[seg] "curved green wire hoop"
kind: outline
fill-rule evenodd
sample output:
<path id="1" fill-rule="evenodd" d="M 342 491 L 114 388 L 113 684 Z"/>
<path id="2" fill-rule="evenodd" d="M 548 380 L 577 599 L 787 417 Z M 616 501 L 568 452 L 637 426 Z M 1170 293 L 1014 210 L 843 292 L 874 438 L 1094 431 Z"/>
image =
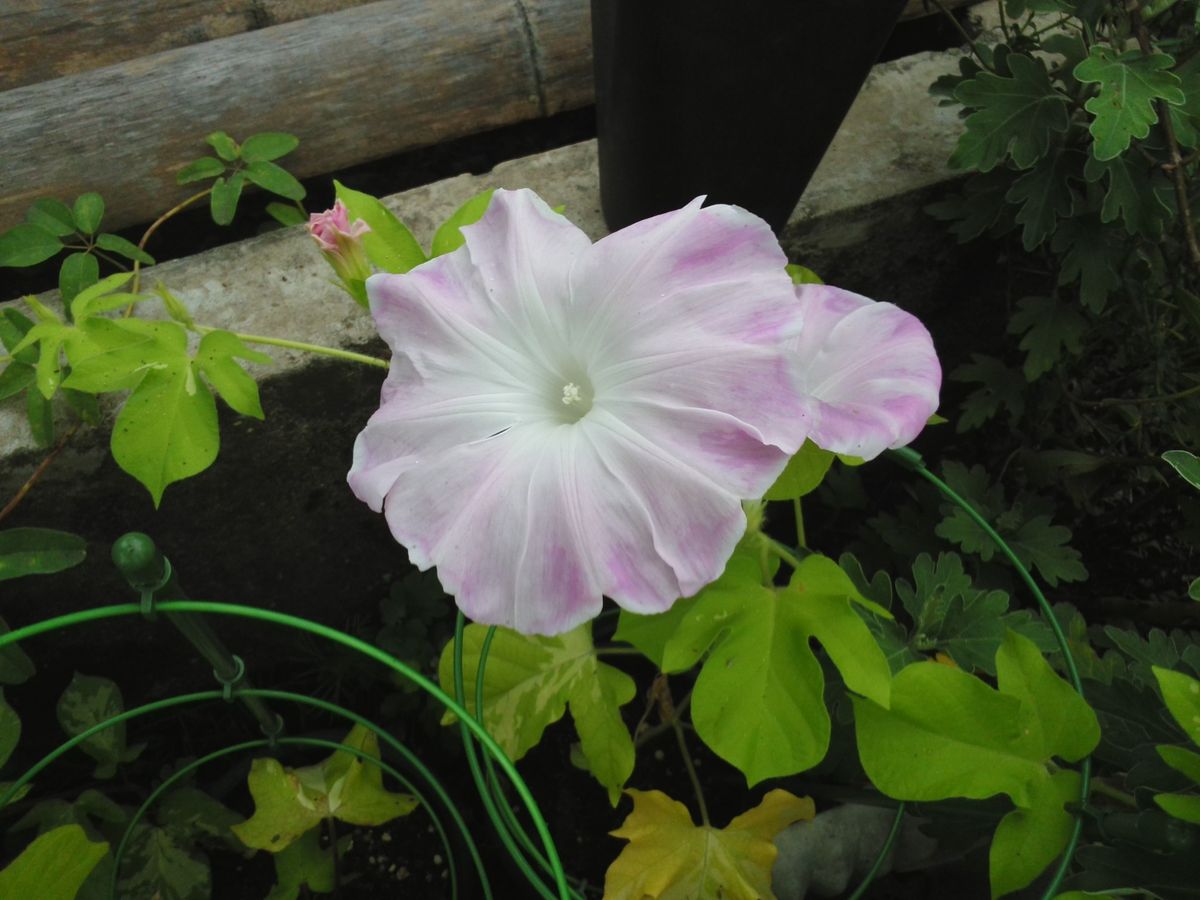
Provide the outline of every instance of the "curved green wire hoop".
<path id="1" fill-rule="evenodd" d="M 166 612 L 203 613 L 256 619 L 306 632 L 334 641 L 382 664 L 404 677 L 432 696 L 459 719 L 462 730 L 480 743 L 510 781 L 528 812 L 545 851 L 559 896 L 563 900 L 569 900 L 570 892 L 557 851 L 544 818 L 528 787 L 504 752 L 481 724 L 457 701 L 428 679 L 391 655 L 350 635 L 303 618 L 267 610 L 233 604 L 190 600 L 175 600 L 157 603 L 156 609 Z M 0 648 L 43 633 L 109 618 L 143 613 L 139 604 L 116 604 L 59 616 L 16 629 L 0 636 Z M 6 802 L 17 789 L 74 744 L 69 741 L 45 757 L 8 790 L 0 803 Z M 494 822 L 498 821 L 489 795 L 482 797 Z M 478 765 L 472 745 L 467 756 L 473 764 L 473 776 L 477 775 Z M 205 692 L 181 697 L 194 699 L 221 692 Z M 511 840 L 503 830 L 499 835 L 509 849 Z M 285 692 L 256 691 L 264 696 L 278 695 Z M 535 875 L 531 880 L 535 887 L 543 887 Z M 528 877 L 532 873 L 527 867 L 523 869 Z M 113 723 L 122 719 L 114 716 Z"/>
<path id="2" fill-rule="evenodd" d="M 1035 598 L 1061 649 L 1072 687 L 1086 701 L 1081 679 L 1066 636 L 1057 620 L 1052 607 L 1030 572 L 1017 557 L 1012 549 L 987 521 L 977 512 L 971 504 L 927 468 L 921 455 L 906 446 L 887 452 L 892 459 L 929 481 L 941 494 L 960 508 L 986 533 L 1016 570 Z M 1082 834 L 1084 809 L 1090 796 L 1091 758 L 1090 754 L 1080 762 L 1080 785 L 1079 808 L 1074 813 L 1074 824 L 1070 838 L 1060 858 L 1059 866 L 1042 896 L 1042 900 L 1053 900 L 1065 878 Z M 891 833 L 867 877 L 853 896 L 857 898 L 866 889 L 899 832 L 899 824 L 904 812 L 903 802 L 898 809 Z"/>
<path id="3" fill-rule="evenodd" d="M 282 737 L 274 739 L 263 738 L 228 746 L 208 754 L 178 769 L 152 792 L 133 815 L 122 836 L 115 854 L 110 886 L 110 897 L 115 900 L 120 868 L 129 841 L 134 829 L 158 798 L 177 782 L 208 762 L 249 749 L 264 748 L 274 745 L 313 746 L 351 753 L 364 762 L 373 764 L 401 783 L 430 814 L 446 850 L 453 898 L 459 895 L 451 845 L 441 823 L 428 802 L 412 782 L 384 761 L 356 748 L 326 739 L 298 737 Z M 477 858 L 478 871 L 482 882 L 487 884 L 481 861 Z M 463 836 L 470 840 L 465 830 Z"/>

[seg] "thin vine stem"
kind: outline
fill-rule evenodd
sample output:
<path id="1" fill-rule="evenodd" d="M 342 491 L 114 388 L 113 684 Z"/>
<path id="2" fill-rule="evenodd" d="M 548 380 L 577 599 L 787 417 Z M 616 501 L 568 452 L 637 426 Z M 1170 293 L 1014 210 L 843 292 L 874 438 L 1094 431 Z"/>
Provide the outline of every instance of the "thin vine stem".
<path id="1" fill-rule="evenodd" d="M 969 46 L 972 53 L 978 60 L 981 66 L 988 71 L 993 71 L 992 67 L 986 63 L 975 41 L 969 34 L 947 6 L 940 0 L 930 0 L 933 4 L 959 34 L 965 43 Z"/>
<path id="2" fill-rule="evenodd" d="M 18 506 L 70 441 L 81 426 L 77 422 L 63 435 L 55 446 L 41 462 L 31 475 L 21 486 L 0 512 L 0 522 L 4 521 Z M 32 385 L 30 389 L 37 390 Z"/>
<path id="3" fill-rule="evenodd" d="M 304 342 L 281 338 L 237 332 L 231 332 L 234 336 L 247 343 L 292 349 L 384 369 L 389 368 L 389 361 L 380 358 L 345 350 Z M 202 335 L 221 330 L 210 326 L 195 325 L 194 329 Z"/>
<path id="4" fill-rule="evenodd" d="M 145 231 L 138 243 L 138 249 L 144 251 L 146 245 L 151 237 L 165 222 L 185 209 L 192 204 L 207 196 L 211 193 L 211 187 L 188 197 L 158 217 Z M 131 293 L 138 293 L 140 288 L 140 276 L 141 264 L 139 260 L 134 260 Z M 125 310 L 126 317 L 131 313 L 132 305 Z"/>
<path id="5" fill-rule="evenodd" d="M 675 734 L 678 746 L 697 801 L 702 824 L 706 828 L 711 826 L 708 810 L 698 776 L 688 750 L 682 725 L 677 714 L 673 714 L 670 720 L 671 727 Z"/>

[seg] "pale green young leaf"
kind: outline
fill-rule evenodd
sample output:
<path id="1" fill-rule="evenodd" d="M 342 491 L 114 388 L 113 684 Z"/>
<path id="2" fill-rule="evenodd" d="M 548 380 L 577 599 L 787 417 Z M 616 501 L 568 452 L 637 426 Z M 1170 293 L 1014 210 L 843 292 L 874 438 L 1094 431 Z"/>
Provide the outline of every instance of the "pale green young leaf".
<path id="1" fill-rule="evenodd" d="M 338 751 L 322 764 L 325 780 L 329 787 L 328 799 L 330 813 L 339 820 L 354 825 L 372 827 L 381 825 L 412 812 L 418 804 L 413 796 L 388 791 L 383 785 L 381 768 L 370 760 L 381 758 L 378 738 L 374 733 L 360 725 L 355 725 L 343 741 L 344 745 L 354 748 L 365 754 L 366 758 L 344 751 Z"/>
<path id="2" fill-rule="evenodd" d="M 625 609 L 620 609 L 617 628 L 613 636 L 614 640 L 630 643 L 664 672 L 663 656 L 666 644 L 675 632 L 682 620 L 694 603 L 694 598 L 686 598 L 676 602 L 665 612 L 652 615 L 637 614 Z"/>
<path id="3" fill-rule="evenodd" d="M 1081 552 L 1068 545 L 1073 534 L 1064 526 L 1053 524 L 1048 515 L 1038 515 L 1024 521 L 1007 539 L 1009 544 L 1022 563 L 1034 570 L 1052 587 L 1059 584 L 1085 581 L 1088 577 L 1087 569 L 1081 561 Z"/>
<path id="4" fill-rule="evenodd" d="M 27 334 L 34 325 L 33 321 L 16 310 L 11 308 L 0 310 L 0 342 L 9 353 L 16 361 L 32 366 L 37 361 L 37 353 L 36 348 L 18 349 Z"/>
<path id="5" fill-rule="evenodd" d="M 1200 459 L 1188 451 L 1182 450 L 1170 450 L 1162 453 L 1162 458 L 1167 462 L 1193 487 L 1200 489 Z"/>
<path id="6" fill-rule="evenodd" d="M 150 368 L 126 401 L 113 426 L 111 447 L 114 458 L 120 467 L 147 487 L 157 508 L 167 485 L 204 471 L 216 458 L 219 447 L 218 420 L 213 396 L 203 384 L 190 360 L 185 357 L 162 368 Z"/>
<path id="7" fill-rule="evenodd" d="M 1022 335 L 1019 347 L 1026 355 L 1022 370 L 1028 382 L 1032 382 L 1053 369 L 1066 353 L 1077 355 L 1082 351 L 1082 339 L 1088 328 L 1088 322 L 1070 305 L 1060 302 L 1055 297 L 1022 297 L 1017 304 L 1017 309 L 1010 317 L 1007 332 Z"/>
<path id="8" fill-rule="evenodd" d="M 360 218 L 372 229 L 362 236 L 363 247 L 372 264 L 384 272 L 403 273 L 426 261 L 426 255 L 407 227 L 377 199 L 369 195 L 349 188 L 335 180 L 336 197 L 346 206 L 351 222 Z"/>
<path id="9" fill-rule="evenodd" d="M 1094 140 L 1093 151 L 1095 158 L 1102 161 L 1116 158 L 1127 150 L 1132 139 L 1143 139 L 1149 134 L 1150 126 L 1159 120 L 1153 103 L 1158 98 L 1174 105 L 1182 105 L 1185 99 L 1178 77 L 1170 71 L 1174 64 L 1174 58 L 1162 53 L 1143 54 L 1138 48 L 1118 54 L 1108 43 L 1097 42 L 1092 45 L 1089 58 L 1079 63 L 1072 72 L 1081 83 L 1099 83 L 1099 93 L 1085 103 L 1085 108 L 1094 118 L 1089 128 Z"/>
<path id="10" fill-rule="evenodd" d="M 121 713 L 124 709 L 121 691 L 114 681 L 102 677 L 88 676 L 75 672 L 71 681 L 58 700 L 56 711 L 59 724 L 69 737 L 75 737 L 88 729 Z M 126 728 L 124 722 L 120 722 L 85 739 L 78 748 L 98 762 L 93 776 L 100 779 L 112 778 L 120 763 L 130 761 L 129 749 L 126 743 Z"/>
<path id="11" fill-rule="evenodd" d="M 222 161 L 213 157 L 202 157 L 186 165 L 176 173 L 176 182 L 181 185 L 217 177 L 224 174 L 226 167 Z"/>
<path id="12" fill-rule="evenodd" d="M 764 499 L 773 501 L 794 499 L 804 496 L 817 488 L 833 462 L 834 454 L 806 440 L 802 446 L 789 460 L 784 470 L 776 481 L 765 494 Z"/>
<path id="13" fill-rule="evenodd" d="M 11 898 L 37 898 L 41 900 L 75 900 L 79 888 L 107 851 L 108 845 L 102 842 L 91 842 L 80 825 L 65 825 L 42 834 L 26 847 L 16 859 L 0 872 L 0 896 Z"/>
<path id="14" fill-rule="evenodd" d="M 1029 806 L 1011 811 L 1001 820 L 995 832 L 989 851 L 989 874 L 992 898 L 996 898 L 1026 887 L 1054 861 L 1066 846 L 1074 827 L 1074 818 L 1063 805 L 1079 801 L 1080 777 L 1075 771 L 1063 770 L 1052 774 L 1049 779 L 1035 781 Z"/>
<path id="15" fill-rule="evenodd" d="M 1157 745 L 1156 750 L 1160 757 L 1168 766 L 1190 778 L 1195 784 L 1200 785 L 1200 754 L 1179 746 L 1169 745 Z"/>
<path id="16" fill-rule="evenodd" d="M 219 225 L 228 225 L 233 221 L 244 183 L 244 175 L 239 172 L 231 175 L 228 179 L 219 176 L 214 182 L 210 196 L 210 210 L 213 221 Z"/>
<path id="17" fill-rule="evenodd" d="M 58 237 L 65 237 L 73 235 L 76 229 L 72 212 L 68 206 L 57 199 L 49 198 L 40 198 L 31 205 L 26 214 L 26 221 Z"/>
<path id="18" fill-rule="evenodd" d="M 99 279 L 99 264 L 95 256 L 84 252 L 73 252 L 64 259 L 60 268 L 58 284 L 63 302 L 69 305 L 81 291 L 97 283 Z"/>
<path id="19" fill-rule="evenodd" d="M 566 633 L 551 637 L 526 636 L 501 627 L 492 641 L 485 671 L 483 723 L 507 754 L 516 761 L 540 741 L 544 730 L 569 708 L 581 741 L 581 750 L 593 773 L 614 798 L 632 771 L 634 759 L 632 739 L 620 716 L 620 707 L 634 698 L 634 681 L 620 671 L 598 660 L 588 623 Z M 464 637 L 464 673 L 470 708 L 474 712 L 474 686 L 486 625 L 467 625 Z M 439 663 L 439 680 L 444 690 L 453 692 L 453 643 L 445 647 Z"/>
<path id="20" fill-rule="evenodd" d="M 265 160 L 257 160 L 248 164 L 243 171 L 246 178 L 255 184 L 271 192 L 291 200 L 302 200 L 306 194 L 306 190 L 300 182 L 283 168 L 272 162 Z"/>
<path id="21" fill-rule="evenodd" d="M 262 132 L 249 136 L 241 145 L 241 158 L 248 163 L 272 160 L 279 158 L 292 152 L 300 143 L 299 139 L 292 134 L 279 132 Z"/>
<path id="22" fill-rule="evenodd" d="M 154 265 L 154 258 L 132 242 L 118 235 L 107 233 L 102 233 L 96 237 L 96 243 L 99 248 L 115 253 L 131 260 L 139 262 L 144 265 Z"/>
<path id="23" fill-rule="evenodd" d="M 1009 53 L 1006 62 L 1011 75 L 1006 76 L 984 71 L 961 83 L 953 94 L 966 107 L 974 110 L 966 119 L 966 129 L 949 161 L 952 167 L 989 172 L 1010 155 L 1018 169 L 1027 169 L 1048 152 L 1052 135 L 1065 133 L 1069 124 L 1067 97 L 1052 86 L 1043 61 L 1020 53 Z"/>
<path id="24" fill-rule="evenodd" d="M 114 274 L 102 279 L 80 291 L 71 302 L 72 316 L 78 323 L 92 313 L 91 304 L 128 283 L 132 277 L 132 273 L 124 272 Z"/>
<path id="25" fill-rule="evenodd" d="M 325 894 L 333 891 L 335 883 L 335 869 L 332 847 L 321 847 L 320 828 L 314 827 L 305 832 L 286 847 L 272 855 L 276 873 L 276 882 L 265 900 L 297 900 L 300 896 L 301 889 L 306 887 L 311 893 Z"/>
<path id="26" fill-rule="evenodd" d="M 1153 799 L 1158 806 L 1173 817 L 1192 824 L 1200 825 L 1200 796 L 1196 795 L 1174 794 L 1161 793 L 1154 795 Z"/>
<path id="27" fill-rule="evenodd" d="M 322 811 L 309 799 L 297 775 L 285 769 L 276 759 L 258 758 L 253 760 L 248 778 L 249 790 L 254 803 L 254 814 L 244 822 L 232 826 L 232 830 L 247 847 L 278 853 L 322 821 Z"/>
<path id="28" fill-rule="evenodd" d="M 1168 709 L 1176 721 L 1194 744 L 1200 746 L 1200 681 L 1185 674 L 1155 666 L 1152 670 Z"/>
<path id="29" fill-rule="evenodd" d="M 222 160 L 229 162 L 236 160 L 239 155 L 239 148 L 235 141 L 226 133 L 222 131 L 215 131 L 206 136 L 205 140 L 217 153 Z"/>
<path id="30" fill-rule="evenodd" d="M 488 189 L 469 199 L 454 212 L 437 230 L 431 243 L 430 258 L 436 257 L 452 251 L 463 245 L 465 241 L 460 229 L 481 219 L 490 204 L 494 189 Z"/>
<path id="31" fill-rule="evenodd" d="M 1089 754 L 1100 741 L 1100 728 L 1095 712 L 1069 684 L 1056 674 L 1031 640 L 1010 629 L 996 656 L 998 687 L 1001 693 L 1015 697 L 1021 702 L 1021 740 L 1031 754 L 1047 760 L 1053 756 L 1074 763 Z"/>
<path id="32" fill-rule="evenodd" d="M 824 284 L 825 282 L 812 270 L 802 265 L 796 264 L 788 264 L 785 268 L 792 280 L 794 284 Z"/>
<path id="33" fill-rule="evenodd" d="M 751 786 L 765 778 L 793 774 L 819 763 L 827 750 L 831 724 L 824 702 L 824 674 L 809 642 L 813 636 L 830 640 L 830 657 L 854 687 L 887 702 L 888 663 L 863 622 L 849 610 L 851 600 L 863 601 L 850 580 L 832 561 L 818 555 L 806 558 L 785 590 L 765 586 L 756 554 L 744 546 L 735 552 L 722 576 L 697 595 L 694 604 L 664 647 L 663 667 L 666 672 L 689 668 L 707 653 L 693 691 L 692 718 L 698 734 L 712 750 L 742 771 Z"/>
<path id="34" fill-rule="evenodd" d="M 105 205 L 101 196 L 93 191 L 81 195 L 76 199 L 73 210 L 73 219 L 78 230 L 88 235 L 94 234 L 99 227 L 105 211 Z"/>
<path id="35" fill-rule="evenodd" d="M 190 330 L 194 329 L 194 322 L 190 313 L 182 302 L 166 288 L 162 282 L 158 282 L 155 287 L 155 292 L 163 302 L 167 313 L 174 320 Z"/>
<path id="36" fill-rule="evenodd" d="M 149 321 L 134 319 L 108 319 L 96 317 L 87 319 L 79 327 L 68 347 L 68 357 L 72 366 L 71 372 L 64 382 L 64 387 L 92 393 L 127 389 L 136 386 L 150 371 L 165 371 L 187 365 L 187 335 L 175 322 Z"/>
<path id="37" fill-rule="evenodd" d="M 19 742 L 21 731 L 21 719 L 4 698 L 3 690 L 0 688 L 0 769 L 4 766 Z"/>
<path id="38" fill-rule="evenodd" d="M 35 574 L 50 574 L 68 569 L 82 562 L 86 554 L 86 543 L 83 538 L 69 532 L 33 527 L 23 527 L 0 530 L 0 581 Z"/>
<path id="39" fill-rule="evenodd" d="M 51 258 L 64 248 L 58 236 L 33 224 L 20 224 L 0 233 L 0 267 L 30 267 L 41 263 Z"/>
<path id="40" fill-rule="evenodd" d="M 227 331 L 213 331 L 204 335 L 197 350 L 196 363 L 209 382 L 231 408 L 244 415 L 260 419 L 264 417 L 256 381 L 235 359 L 241 359 L 260 364 L 270 363 L 271 359 L 267 354 L 248 348 L 239 337 Z"/>
<path id="41" fill-rule="evenodd" d="M 868 777 L 880 791 L 899 800 L 930 801 L 958 797 L 981 800 L 1003 792 L 1019 806 L 1029 807 L 1037 782 L 1049 778 L 1042 758 L 1020 740 L 1021 704 L 1017 698 L 997 692 L 979 679 L 956 668 L 932 662 L 920 662 L 904 668 L 892 681 L 890 710 L 871 701 L 853 696 L 859 756 Z"/>

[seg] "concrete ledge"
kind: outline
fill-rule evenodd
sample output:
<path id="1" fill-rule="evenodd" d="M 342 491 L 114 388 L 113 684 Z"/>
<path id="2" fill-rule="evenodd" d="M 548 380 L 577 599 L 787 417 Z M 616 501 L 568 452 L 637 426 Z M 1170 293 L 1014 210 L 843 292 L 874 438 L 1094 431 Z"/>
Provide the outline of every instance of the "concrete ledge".
<path id="1" fill-rule="evenodd" d="M 192 596 L 275 606 L 337 624 L 386 595 L 388 580 L 407 566 L 405 552 L 389 539 L 383 520 L 355 501 L 344 483 L 353 439 L 377 404 L 382 372 L 271 350 L 278 364 L 263 372 L 264 423 L 222 412 L 222 453 L 206 473 L 168 488 L 161 509 L 155 512 L 145 491 L 114 465 L 103 429 L 80 433 L 6 526 L 35 525 L 73 529 L 92 541 L 89 563 L 53 580 L 56 599 L 48 607 L 38 578 L 5 583 L 5 613 L 12 621 L 130 597 L 107 563 L 107 546 L 125 530 L 140 529 L 156 537 L 176 563 Z M 876 67 L 783 235 L 789 254 L 842 286 L 918 309 L 943 292 L 936 258 L 951 245 L 942 226 L 920 212 L 924 196 L 952 178 L 944 163 L 961 128 L 953 111 L 938 107 L 926 90 L 935 77 L 956 67 L 957 53 L 921 54 Z M 383 352 L 368 316 L 328 282 L 329 271 L 299 226 L 154 267 L 146 273 L 146 286 L 163 280 L 203 324 L 336 346 Z M 486 176 L 461 176 L 386 198 L 386 203 L 424 240 L 462 201 L 488 186 L 531 188 L 566 211 L 594 240 L 606 233 L 599 207 L 595 143 L 588 142 L 500 165 Z M 0 405 L 0 498 L 10 497 L 44 454 L 33 445 L 20 401 Z M 111 640 L 130 640 L 114 625 Z"/>

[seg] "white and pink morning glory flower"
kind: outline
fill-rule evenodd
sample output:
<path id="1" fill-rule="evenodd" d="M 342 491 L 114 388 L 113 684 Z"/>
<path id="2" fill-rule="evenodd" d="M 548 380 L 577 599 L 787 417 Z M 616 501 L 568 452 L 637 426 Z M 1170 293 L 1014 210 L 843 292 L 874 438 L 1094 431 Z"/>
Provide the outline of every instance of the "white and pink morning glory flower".
<path id="1" fill-rule="evenodd" d="M 743 209 L 700 203 L 629 226 L 595 243 L 530 191 L 497 191 L 483 219 L 463 229 L 465 245 L 401 275 L 373 275 L 367 283 L 371 312 L 394 355 L 378 409 L 356 441 L 349 482 L 357 497 L 385 515 L 390 529 L 420 569 L 436 566 L 443 585 L 470 619 L 539 634 L 561 633 L 597 615 L 605 595 L 632 612 L 658 613 L 719 577 L 747 525 L 741 501 L 761 497 L 807 437 L 831 450 L 868 458 L 914 438 L 936 406 L 941 373 L 928 334 L 914 316 L 825 285 L 794 287 L 785 271 L 786 259 L 768 225 Z"/>

